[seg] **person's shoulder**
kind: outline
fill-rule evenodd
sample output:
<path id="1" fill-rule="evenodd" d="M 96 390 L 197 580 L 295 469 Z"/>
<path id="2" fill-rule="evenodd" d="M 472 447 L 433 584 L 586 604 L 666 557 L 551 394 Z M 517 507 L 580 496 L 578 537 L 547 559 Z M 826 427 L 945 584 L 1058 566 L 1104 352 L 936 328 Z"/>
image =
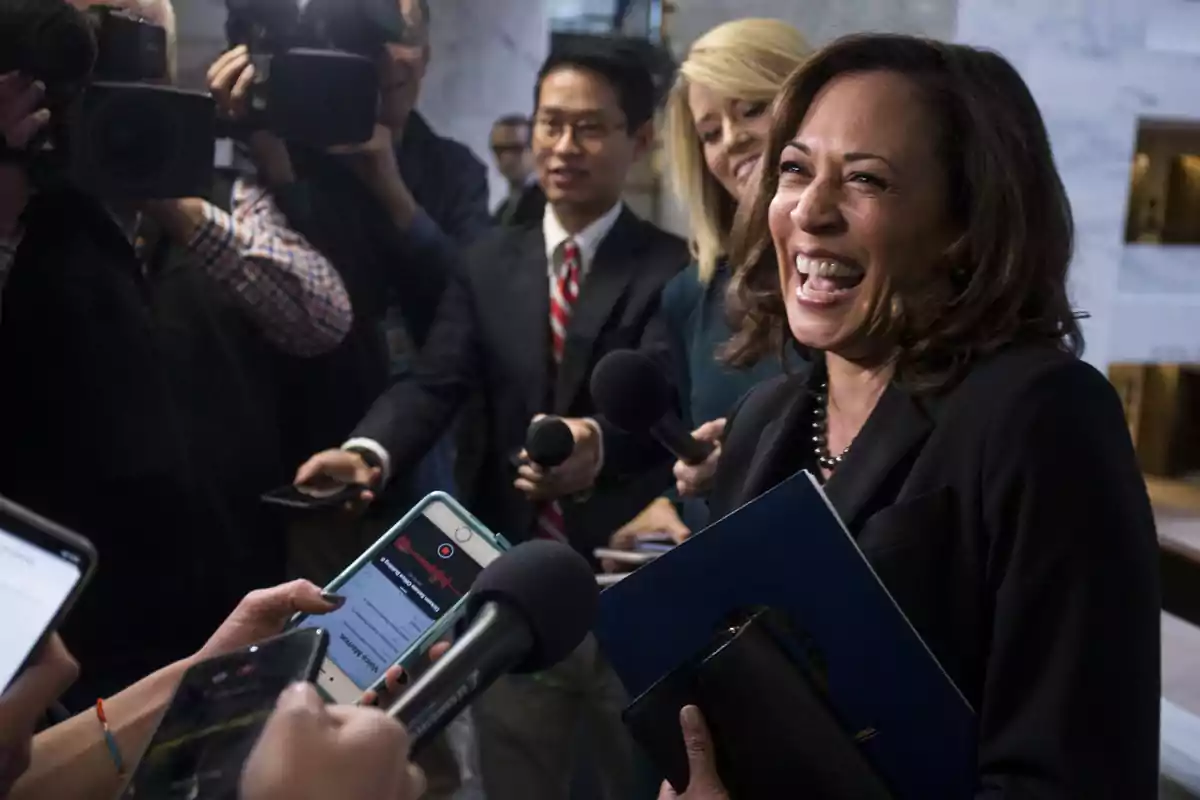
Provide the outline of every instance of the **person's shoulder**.
<path id="1" fill-rule="evenodd" d="M 664 287 L 662 297 L 662 304 L 664 308 L 673 313 L 686 313 L 700 304 L 703 300 L 705 292 L 705 285 L 700 281 L 698 264 L 692 262 L 675 276 Z"/>
<path id="2" fill-rule="evenodd" d="M 486 167 L 481 159 L 465 144 L 453 138 L 441 134 L 432 129 L 426 121 L 422 120 L 431 144 L 436 152 L 438 158 L 443 164 L 454 165 L 456 169 L 465 169 L 472 172 L 481 172 L 486 174 Z"/>
<path id="3" fill-rule="evenodd" d="M 1081 391 L 1111 391 L 1112 387 L 1105 376 L 1081 358 L 1051 343 L 1030 343 L 1010 346 L 979 361 L 970 369 L 956 392 L 965 392 L 980 396 L 1006 395 L 1015 397 L 1049 384 L 1075 388 Z"/>

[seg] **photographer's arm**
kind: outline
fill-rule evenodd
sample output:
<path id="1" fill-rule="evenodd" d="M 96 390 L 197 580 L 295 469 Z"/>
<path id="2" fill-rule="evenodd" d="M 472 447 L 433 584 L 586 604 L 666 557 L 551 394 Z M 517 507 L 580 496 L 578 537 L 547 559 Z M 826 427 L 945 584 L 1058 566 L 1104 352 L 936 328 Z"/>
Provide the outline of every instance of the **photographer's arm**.
<path id="1" fill-rule="evenodd" d="M 251 180 L 241 179 L 235 184 L 232 215 L 198 198 L 160 203 L 154 212 L 176 240 L 183 243 L 201 269 L 223 290 L 228 299 L 253 317 L 270 341 L 288 353 L 304 357 L 326 353 L 340 344 L 351 328 L 353 317 L 349 296 L 338 272 L 303 236 L 290 229 L 269 191 Z"/>

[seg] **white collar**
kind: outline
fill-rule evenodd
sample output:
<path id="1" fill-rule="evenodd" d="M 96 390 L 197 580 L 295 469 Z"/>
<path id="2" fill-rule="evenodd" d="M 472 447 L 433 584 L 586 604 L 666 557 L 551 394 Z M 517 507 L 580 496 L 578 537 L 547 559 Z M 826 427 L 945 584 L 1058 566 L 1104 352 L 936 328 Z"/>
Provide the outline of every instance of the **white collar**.
<path id="1" fill-rule="evenodd" d="M 580 250 L 582 270 L 586 273 L 590 266 L 601 243 L 610 232 L 624 209 L 623 202 L 619 201 L 605 214 L 591 223 L 581 231 L 573 235 L 566 231 L 549 204 L 546 205 L 543 220 L 543 230 L 548 264 L 552 272 L 556 266 L 560 249 L 568 239 L 574 239 Z"/>

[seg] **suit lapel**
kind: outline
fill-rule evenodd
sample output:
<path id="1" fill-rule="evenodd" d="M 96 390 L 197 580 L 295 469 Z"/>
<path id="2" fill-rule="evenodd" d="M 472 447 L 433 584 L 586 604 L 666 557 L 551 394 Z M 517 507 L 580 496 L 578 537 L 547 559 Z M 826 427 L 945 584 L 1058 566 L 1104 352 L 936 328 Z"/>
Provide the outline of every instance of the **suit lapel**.
<path id="1" fill-rule="evenodd" d="M 797 378 L 790 393 L 791 397 L 780 413 L 765 426 L 761 434 L 755 456 L 748 468 L 745 484 L 746 490 L 740 502 L 748 502 L 756 498 L 790 476 L 800 460 L 796 453 L 796 448 L 809 442 L 812 397 L 808 389 L 808 379 Z"/>
<path id="2" fill-rule="evenodd" d="M 875 409 L 855 440 L 841 465 L 825 486 L 827 496 L 847 526 L 853 530 L 863 523 L 875 507 L 876 495 L 899 464 L 922 444 L 933 429 L 933 420 L 908 392 L 892 384 L 885 391 Z"/>
<path id="3" fill-rule="evenodd" d="M 568 325 L 563 360 L 558 370 L 554 399 L 555 414 L 567 414 L 575 399 L 585 387 L 597 339 L 618 303 L 636 276 L 638 267 L 636 256 L 644 241 L 642 222 L 626 208 L 601 244 L 582 286 Z"/>
<path id="4" fill-rule="evenodd" d="M 549 306 L 548 269 L 543 235 L 540 227 L 515 230 L 506 268 L 507 284 L 497 296 L 507 298 L 503 308 L 498 311 L 505 319 L 515 349 L 523 358 L 522 372 L 528 377 L 525 389 L 529 412 L 537 413 L 543 412 L 548 384 L 547 368 L 550 362 L 549 341 Z"/>

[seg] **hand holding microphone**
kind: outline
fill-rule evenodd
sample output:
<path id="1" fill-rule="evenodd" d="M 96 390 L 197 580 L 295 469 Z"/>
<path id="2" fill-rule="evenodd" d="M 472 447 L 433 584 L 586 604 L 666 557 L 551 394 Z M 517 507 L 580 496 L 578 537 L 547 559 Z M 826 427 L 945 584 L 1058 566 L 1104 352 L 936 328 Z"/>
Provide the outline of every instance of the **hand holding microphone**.
<path id="1" fill-rule="evenodd" d="M 682 460 L 677 461 L 673 468 L 677 491 L 682 497 L 695 497 L 704 495 L 711 486 L 721 455 L 721 443 L 727 422 L 723 418 L 705 423 L 691 434 L 695 440 L 712 444 L 712 450 L 702 462 L 695 464 Z"/>
<path id="2" fill-rule="evenodd" d="M 591 420 L 566 418 L 538 415 L 533 420 L 528 430 L 525 448 L 517 458 L 517 478 L 513 485 L 534 502 L 543 502 L 582 492 L 592 488 L 601 466 L 601 447 L 599 426 Z"/>

